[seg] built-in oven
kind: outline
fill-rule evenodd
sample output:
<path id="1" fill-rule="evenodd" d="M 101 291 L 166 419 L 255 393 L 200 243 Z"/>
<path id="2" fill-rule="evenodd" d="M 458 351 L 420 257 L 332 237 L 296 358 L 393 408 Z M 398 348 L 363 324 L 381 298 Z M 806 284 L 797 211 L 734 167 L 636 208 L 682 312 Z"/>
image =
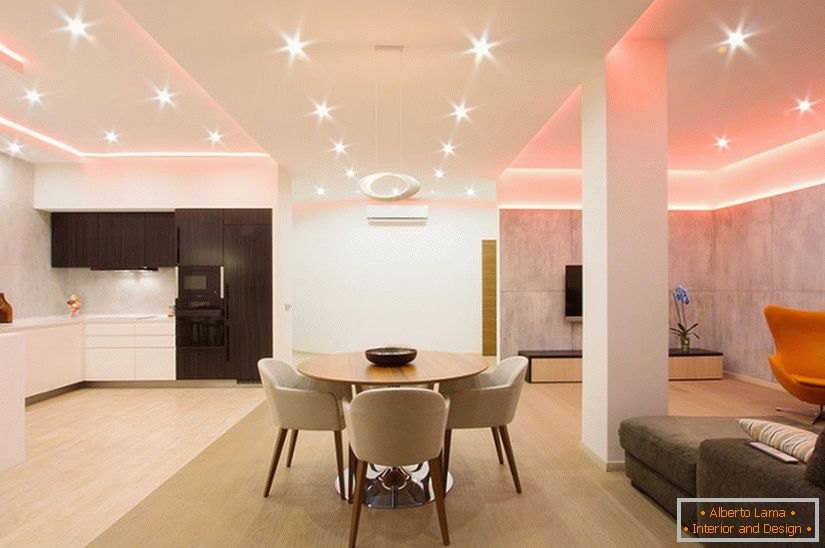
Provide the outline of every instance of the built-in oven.
<path id="1" fill-rule="evenodd" d="M 226 313 L 223 295 L 223 266 L 180 266 L 177 271 L 176 328 L 176 341 L 178 349 L 196 347 L 204 349 L 211 348 L 217 350 L 226 348 Z"/>
<path id="2" fill-rule="evenodd" d="M 188 348 L 193 347 L 223 349 L 226 344 L 226 325 L 224 312 L 223 308 L 209 308 L 205 309 L 188 309 L 176 310 L 176 345 L 180 348 Z"/>
<path id="3" fill-rule="evenodd" d="M 223 299 L 223 266 L 178 266 L 177 271 L 177 297 L 179 301 L 217 301 Z"/>

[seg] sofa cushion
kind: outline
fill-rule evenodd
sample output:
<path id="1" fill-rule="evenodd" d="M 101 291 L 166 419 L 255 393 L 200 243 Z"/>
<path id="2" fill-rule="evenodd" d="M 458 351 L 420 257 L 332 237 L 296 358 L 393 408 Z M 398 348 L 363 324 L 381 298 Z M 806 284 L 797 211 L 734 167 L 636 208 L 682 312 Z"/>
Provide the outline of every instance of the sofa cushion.
<path id="1" fill-rule="evenodd" d="M 817 439 L 814 451 L 809 460 L 806 469 L 805 478 L 809 481 L 821 488 L 825 488 L 825 429 L 819 435 Z"/>
<path id="2" fill-rule="evenodd" d="M 621 446 L 630 454 L 687 493 L 696 494 L 696 463 L 700 444 L 706 439 L 723 437 L 747 439 L 747 435 L 739 426 L 735 418 L 727 417 L 697 417 L 658 416 L 654 417 L 636 417 L 622 421 L 619 430 Z"/>
<path id="3" fill-rule="evenodd" d="M 774 448 L 803 462 L 807 463 L 814 449 L 817 439 L 817 433 L 780 423 L 754 419 L 738 419 L 739 424 L 752 439 Z"/>

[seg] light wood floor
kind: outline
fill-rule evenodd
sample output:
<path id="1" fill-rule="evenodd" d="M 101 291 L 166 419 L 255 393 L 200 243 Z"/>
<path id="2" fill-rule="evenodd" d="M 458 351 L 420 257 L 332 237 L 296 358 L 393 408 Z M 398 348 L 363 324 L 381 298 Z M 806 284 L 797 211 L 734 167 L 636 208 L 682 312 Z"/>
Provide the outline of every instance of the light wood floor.
<path id="1" fill-rule="evenodd" d="M 562 385 L 527 385 L 511 433 L 525 493 L 516 496 L 507 467 L 498 465 L 489 430 L 455 432 L 451 468 L 457 484 L 446 500 L 453 546 L 673 546 L 674 524 L 668 514 L 630 486 L 622 472 L 601 473 L 579 449 L 580 384 Z M 93 546 L 345 546 L 351 507 L 338 499 L 332 488 L 335 474 L 332 434 L 302 432 L 292 469 L 281 468 L 276 476 L 270 499 L 261 496 L 275 433 L 266 405 L 260 405 L 93 541 Z M 117 502 L 129 489 L 138 500 L 148 492 L 145 484 L 156 480 L 159 474 L 146 462 L 168 453 L 175 454 L 189 427 L 221 417 L 229 421 L 223 412 L 203 411 L 177 414 L 191 421 L 162 443 L 132 443 L 129 462 L 108 463 L 116 470 L 87 471 L 78 454 L 66 455 L 80 471 L 56 473 L 41 464 L 26 464 L 39 470 L 28 485 L 6 475 L 0 477 L 0 505 L 7 509 L 17 496 L 28 502 L 29 510 L 2 517 L 0 545 L 73 544 L 65 539 L 81 539 L 79 531 L 105 527 L 122 511 L 105 512 L 106 497 Z M 730 379 L 722 381 L 669 383 L 671 414 L 708 415 L 770 415 L 776 405 L 796 404 L 786 393 Z M 433 506 L 401 511 L 364 510 L 361 520 L 359 546 L 435 546 L 441 544 Z M 109 421 L 104 440 L 94 442 L 96 452 L 105 452 L 122 437 L 134 435 L 122 420 Z M 84 392 L 51 404 L 69 412 L 97 394 Z M 255 403 L 248 393 L 214 390 L 227 396 L 225 403 L 239 397 L 247 407 Z M 58 522 L 32 524 L 38 510 L 55 512 Z M 167 408 L 176 406 L 178 390 L 165 394 Z M 54 490 L 62 481 L 72 481 L 80 492 L 75 495 L 65 486 Z M 52 445 L 45 430 L 39 430 L 37 444 Z M 141 421 L 138 427 L 149 437 L 155 427 Z M 118 481 L 119 473 L 130 473 L 130 481 Z M 77 420 L 96 422 L 93 414 Z M 119 509 L 130 503 L 120 499 Z"/>
<path id="2" fill-rule="evenodd" d="M 26 413 L 27 459 L 23 464 L 0 473 L 0 546 L 84 546 L 169 478 L 263 401 L 260 388 L 236 388 L 112 389 L 82 389 L 29 406 Z"/>

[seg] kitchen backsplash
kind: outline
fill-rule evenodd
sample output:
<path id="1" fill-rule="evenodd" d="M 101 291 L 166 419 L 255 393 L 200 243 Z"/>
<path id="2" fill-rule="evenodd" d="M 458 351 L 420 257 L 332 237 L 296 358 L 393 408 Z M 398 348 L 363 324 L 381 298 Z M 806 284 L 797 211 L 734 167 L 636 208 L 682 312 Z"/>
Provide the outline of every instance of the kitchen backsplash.
<path id="1" fill-rule="evenodd" d="M 73 292 L 80 296 L 83 304 L 80 314 L 133 314 L 138 313 L 165 314 L 168 307 L 174 303 L 176 290 L 174 268 L 161 268 L 157 272 L 147 271 L 96 271 L 80 268 L 61 268 L 52 270 L 53 279 L 60 295 L 67 296 Z M 68 313 L 65 303 L 61 302 L 56 313 Z"/>

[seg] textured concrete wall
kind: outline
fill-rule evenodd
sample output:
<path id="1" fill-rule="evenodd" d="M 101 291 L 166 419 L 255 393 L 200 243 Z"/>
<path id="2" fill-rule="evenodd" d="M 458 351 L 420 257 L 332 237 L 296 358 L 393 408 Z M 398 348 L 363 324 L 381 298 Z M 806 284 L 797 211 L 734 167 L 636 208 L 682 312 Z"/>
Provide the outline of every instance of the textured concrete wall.
<path id="1" fill-rule="evenodd" d="M 773 380 L 766 357 L 773 351 L 773 343 L 762 313 L 764 306 L 771 304 L 814 310 L 825 310 L 825 185 L 710 212 L 671 211 L 669 215 L 669 279 L 671 288 L 679 283 L 690 290 L 693 301 L 688 310 L 688 319 L 699 322 L 698 334 L 702 337 L 694 345 L 725 352 L 725 369 L 766 380 Z M 581 212 L 557 210 L 500 210 L 500 256 L 501 356 L 506 357 L 524 349 L 564 349 L 581 347 L 581 325 L 564 320 L 564 265 L 581 263 Z M 671 304 L 671 322 L 675 322 Z"/>
<path id="2" fill-rule="evenodd" d="M 716 291 L 716 333 L 720 349 L 726 353 L 725 369 L 768 380 L 772 379 L 766 356 L 773 351 L 773 343 L 762 312 L 765 305 L 772 304 L 812 310 L 825 310 L 825 224 L 822 220 L 825 209 L 825 186 L 818 186 L 716 211 L 714 264 Z"/>
<path id="3" fill-rule="evenodd" d="M 12 305 L 15 318 L 48 315 L 54 310 L 54 290 L 50 269 L 50 214 L 33 209 L 34 183 L 34 165 L 23 160 L 0 154 L 0 289 Z"/>
<path id="4" fill-rule="evenodd" d="M 500 356 L 506 357 L 528 349 L 558 349 L 581 348 L 581 323 L 571 323 L 564 319 L 564 265 L 581 263 L 581 212 L 566 210 L 501 210 L 500 215 Z"/>

